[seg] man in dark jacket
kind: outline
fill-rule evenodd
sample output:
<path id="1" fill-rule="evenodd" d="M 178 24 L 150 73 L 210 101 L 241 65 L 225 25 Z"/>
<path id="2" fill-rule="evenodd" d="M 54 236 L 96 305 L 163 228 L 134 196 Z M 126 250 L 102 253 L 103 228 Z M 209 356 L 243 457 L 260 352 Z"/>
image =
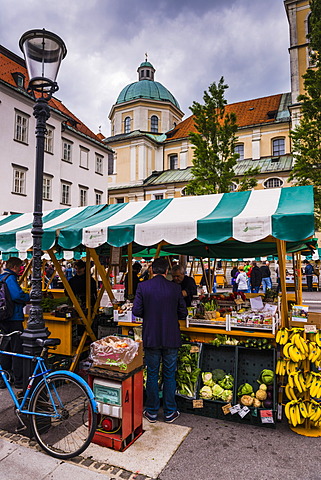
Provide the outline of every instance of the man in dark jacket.
<path id="1" fill-rule="evenodd" d="M 256 261 L 253 261 L 252 263 L 252 267 L 250 275 L 251 292 L 254 293 L 258 293 L 259 291 L 262 279 L 262 274 L 260 269 L 257 265 Z"/>
<path id="2" fill-rule="evenodd" d="M 305 267 L 305 271 L 307 286 L 307 291 L 313 291 L 313 275 L 314 271 L 313 267 L 308 260 L 306 260 L 303 262 L 307 265 Z"/>
<path id="3" fill-rule="evenodd" d="M 23 332 L 23 323 L 24 317 L 23 308 L 30 299 L 28 294 L 23 292 L 18 283 L 18 275 L 23 261 L 17 257 L 11 257 L 7 260 L 5 270 L 0 276 L 0 280 L 4 279 L 8 287 L 9 292 L 14 305 L 12 317 L 7 320 L 0 322 L 0 331 L 7 334 L 16 331 Z M 18 357 L 13 357 L 6 355 L 1 355 L 1 363 L 3 370 L 10 372 L 12 368 L 14 380 L 14 384 L 16 388 L 22 388 L 22 378 L 23 368 L 22 359 Z M 10 341 L 4 348 L 1 346 L 2 350 L 10 352 L 19 353 L 23 353 L 21 335 L 14 335 L 10 337 Z M 1 377 L 0 382 L 0 388 L 6 388 L 4 382 Z"/>
<path id="4" fill-rule="evenodd" d="M 187 309 L 182 294 L 180 286 L 166 279 L 168 268 L 168 261 L 163 258 L 158 258 L 152 263 L 153 278 L 147 281 L 138 283 L 132 311 L 135 316 L 143 318 L 143 330 L 142 334 L 147 372 L 146 395 L 147 395 L 144 416 L 151 423 L 156 422 L 160 403 L 159 397 L 158 382 L 159 369 L 161 360 L 163 364 L 163 406 L 165 422 L 170 423 L 176 420 L 179 415 L 175 399 L 176 384 L 175 375 L 177 364 L 178 350 L 181 345 L 179 319 L 185 319 L 187 315 Z"/>
<path id="5" fill-rule="evenodd" d="M 70 287 L 72 288 L 73 292 L 78 299 L 82 309 L 86 309 L 86 284 L 87 286 L 86 277 L 86 263 L 82 260 L 76 261 L 74 266 L 77 274 L 73 276 L 69 281 Z M 91 288 L 91 306 L 93 307 L 96 301 L 97 297 L 97 288 L 95 280 L 90 276 Z"/>
<path id="6" fill-rule="evenodd" d="M 175 265 L 171 271 L 172 278 L 174 283 L 180 285 L 182 292 L 186 305 L 186 307 L 190 307 L 194 295 L 197 295 L 197 287 L 194 278 L 189 276 L 185 275 L 185 269 L 180 265 Z"/>

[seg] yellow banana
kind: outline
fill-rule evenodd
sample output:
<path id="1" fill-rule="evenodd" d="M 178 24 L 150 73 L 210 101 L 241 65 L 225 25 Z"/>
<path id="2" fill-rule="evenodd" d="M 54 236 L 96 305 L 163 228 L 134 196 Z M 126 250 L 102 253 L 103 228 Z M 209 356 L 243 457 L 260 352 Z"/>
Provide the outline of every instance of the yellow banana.
<path id="1" fill-rule="evenodd" d="M 299 393 L 302 393 L 303 391 L 302 385 L 301 384 L 299 380 L 299 376 L 297 372 L 296 374 L 293 375 L 294 382 L 297 389 L 298 389 Z"/>
<path id="2" fill-rule="evenodd" d="M 291 344 L 288 350 L 289 355 L 292 361 L 295 362 L 299 362 L 302 358 L 300 352 L 296 346 L 297 345 Z"/>
<path id="3" fill-rule="evenodd" d="M 280 328 L 277 332 L 276 337 L 276 343 L 280 343 L 280 340 L 282 331 Z"/>
<path id="4" fill-rule="evenodd" d="M 307 390 L 306 384 L 302 373 L 301 371 L 298 375 L 298 378 L 301 385 L 302 389 L 303 392 Z"/>
<path id="5" fill-rule="evenodd" d="M 284 357 L 290 358 L 289 357 L 289 351 L 288 353 L 289 348 L 292 344 L 289 342 L 290 343 L 286 343 L 283 348 L 283 353 Z"/>
<path id="6" fill-rule="evenodd" d="M 295 406 L 292 404 L 290 408 L 290 420 L 293 426 L 296 427 L 298 423 L 298 421 L 296 413 Z"/>
<path id="7" fill-rule="evenodd" d="M 304 355 L 305 355 L 305 348 L 304 348 L 302 343 L 300 334 L 298 333 L 297 333 L 293 336 L 292 341 L 292 343 L 295 344 L 299 351 Z"/>
<path id="8" fill-rule="evenodd" d="M 304 419 L 308 417 L 308 412 L 306 406 L 304 402 L 300 402 L 299 405 L 300 413 L 301 415 Z"/>
<path id="9" fill-rule="evenodd" d="M 294 385 L 293 373 L 290 373 L 288 376 L 288 382 L 291 388 L 294 388 L 295 384 Z"/>
<path id="10" fill-rule="evenodd" d="M 315 335 L 315 341 L 318 346 L 321 347 L 321 338 L 320 329 Z"/>
<path id="11" fill-rule="evenodd" d="M 285 407 L 284 411 L 286 416 L 289 421 L 290 419 L 290 408 L 292 404 L 291 402 L 287 402 L 285 405 Z"/>

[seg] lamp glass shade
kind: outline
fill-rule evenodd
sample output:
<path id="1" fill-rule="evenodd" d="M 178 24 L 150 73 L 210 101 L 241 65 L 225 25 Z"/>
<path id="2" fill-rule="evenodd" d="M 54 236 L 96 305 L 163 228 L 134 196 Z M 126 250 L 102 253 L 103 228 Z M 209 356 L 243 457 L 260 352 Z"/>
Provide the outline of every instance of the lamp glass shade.
<path id="1" fill-rule="evenodd" d="M 44 30 L 32 30 L 25 33 L 20 40 L 19 45 L 24 55 L 29 77 L 29 84 L 30 88 L 40 91 L 45 90 L 49 90 L 56 81 L 57 76 L 62 59 L 66 56 L 67 50 L 63 40 L 57 35 L 42 29 Z"/>

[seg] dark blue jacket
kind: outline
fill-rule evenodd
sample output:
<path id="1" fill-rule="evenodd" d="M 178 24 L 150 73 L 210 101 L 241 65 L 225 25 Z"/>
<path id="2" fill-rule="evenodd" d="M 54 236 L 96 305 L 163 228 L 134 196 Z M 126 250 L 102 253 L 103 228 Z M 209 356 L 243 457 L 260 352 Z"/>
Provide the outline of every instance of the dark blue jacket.
<path id="1" fill-rule="evenodd" d="M 143 318 L 143 343 L 144 347 L 159 348 L 177 348 L 181 346 L 181 342 L 179 324 L 178 320 L 186 318 L 188 312 L 185 303 L 181 290 L 181 286 L 169 281 L 161 275 L 155 275 L 152 279 L 138 284 L 133 306 L 133 315 Z"/>
<path id="2" fill-rule="evenodd" d="M 18 277 L 15 272 L 9 269 L 5 269 L 3 274 L 0 275 L 0 281 L 4 277 L 9 273 L 11 274 L 5 280 L 7 284 L 11 297 L 14 303 L 14 309 L 12 317 L 5 321 L 23 321 L 24 319 L 23 308 L 30 298 L 28 294 L 23 292 L 23 291 L 19 285 L 17 279 Z"/>

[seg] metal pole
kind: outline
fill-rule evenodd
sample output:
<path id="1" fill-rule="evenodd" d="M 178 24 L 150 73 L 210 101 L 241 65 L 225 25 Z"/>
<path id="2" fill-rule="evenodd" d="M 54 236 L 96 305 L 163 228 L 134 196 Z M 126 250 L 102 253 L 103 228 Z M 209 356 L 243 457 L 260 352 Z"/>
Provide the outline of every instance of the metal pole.
<path id="1" fill-rule="evenodd" d="M 34 200 L 33 225 L 31 232 L 33 240 L 33 249 L 32 272 L 30 300 L 31 306 L 27 326 L 22 335 L 23 343 L 23 353 L 32 356 L 39 354 L 41 349 L 36 343 L 36 339 L 41 338 L 47 338 L 50 334 L 44 322 L 41 304 L 42 296 L 42 234 L 43 236 L 42 221 L 43 173 L 44 167 L 44 144 L 46 129 L 46 122 L 50 116 L 50 109 L 47 98 L 39 97 L 36 101 L 33 114 L 36 119 L 36 152 L 35 175 Z M 32 362 L 25 361 L 23 371 L 23 379 L 24 389 L 27 386 L 29 377 L 32 371 Z"/>

